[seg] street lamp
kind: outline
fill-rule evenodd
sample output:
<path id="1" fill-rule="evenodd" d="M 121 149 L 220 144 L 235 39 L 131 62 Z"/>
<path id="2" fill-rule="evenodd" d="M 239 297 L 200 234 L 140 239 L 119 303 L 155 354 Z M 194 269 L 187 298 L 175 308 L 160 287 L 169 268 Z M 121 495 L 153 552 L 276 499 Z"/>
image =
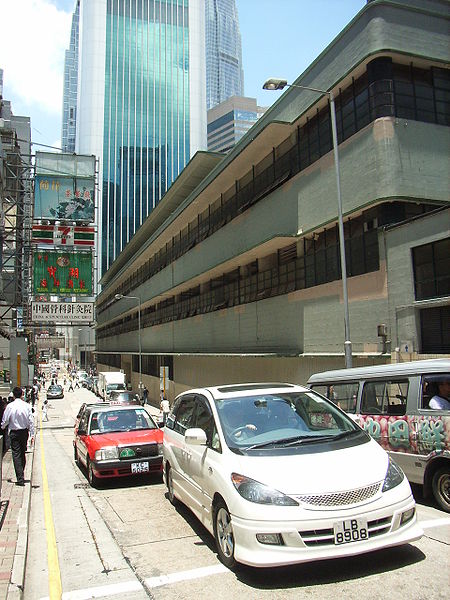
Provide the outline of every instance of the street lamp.
<path id="1" fill-rule="evenodd" d="M 348 304 L 347 275 L 345 249 L 344 228 L 343 223 L 340 176 L 338 145 L 336 119 L 336 112 L 333 92 L 296 84 L 290 84 L 284 79 L 270 78 L 264 84 L 262 89 L 269 90 L 281 90 L 285 87 L 292 87 L 311 91 L 328 96 L 330 105 L 333 147 L 336 176 L 338 215 L 338 222 L 341 270 L 342 274 L 342 279 L 344 310 L 344 315 L 345 337 L 344 346 L 345 362 L 346 368 L 352 368 L 352 349 L 350 337 L 349 310 Z"/>
<path id="2" fill-rule="evenodd" d="M 142 385 L 142 358 L 141 335 L 141 302 L 140 297 L 128 295 L 119 294 L 115 294 L 115 300 L 126 299 L 136 299 L 138 302 L 138 339 L 139 361 L 139 389 L 142 394 L 143 383 Z"/>

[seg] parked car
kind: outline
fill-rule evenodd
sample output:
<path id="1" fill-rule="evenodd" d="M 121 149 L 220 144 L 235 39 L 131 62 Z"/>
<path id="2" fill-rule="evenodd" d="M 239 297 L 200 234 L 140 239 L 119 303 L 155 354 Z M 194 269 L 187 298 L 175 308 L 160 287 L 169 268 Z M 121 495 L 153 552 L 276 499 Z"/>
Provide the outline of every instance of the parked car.
<path id="1" fill-rule="evenodd" d="M 86 468 L 90 485 L 95 487 L 101 479 L 162 472 L 162 443 L 163 433 L 157 426 L 145 408 L 138 406 L 113 406 L 102 404 L 83 404 L 78 414 L 74 430 L 74 459 L 77 464 Z"/>
<path id="2" fill-rule="evenodd" d="M 98 376 L 93 376 L 92 379 L 92 383 L 90 388 L 89 388 L 94 394 L 98 395 Z"/>
<path id="3" fill-rule="evenodd" d="M 85 388 L 90 389 L 92 385 L 92 378 L 88 376 L 87 377 L 81 378 L 80 381 L 80 385 Z"/>
<path id="4" fill-rule="evenodd" d="M 47 400 L 56 399 L 60 399 L 64 398 L 64 390 L 62 386 L 58 384 L 51 384 L 48 388 L 46 394 Z"/>
<path id="5" fill-rule="evenodd" d="M 138 392 L 132 391 L 118 390 L 114 390 L 110 392 L 109 399 L 110 405 L 119 404 L 137 404 L 141 405 L 142 403 Z"/>
<path id="6" fill-rule="evenodd" d="M 219 558 L 230 569 L 238 562 L 259 567 L 285 565 L 329 558 L 355 555 L 417 540 L 424 534 L 416 519 L 415 504 L 409 484 L 402 471 L 380 446 L 345 413 L 321 395 L 299 385 L 271 384 L 228 385 L 190 390 L 177 397 L 164 429 L 163 454 L 163 472 L 169 499 L 173 504 L 180 500 L 189 507 L 215 538 Z"/>
<path id="7" fill-rule="evenodd" d="M 433 406 L 432 397 L 438 394 L 440 385 L 450 381 L 450 359 L 434 359 L 392 364 L 328 371 L 312 375 L 308 381 L 308 386 L 332 400 L 353 417 L 390 455 L 404 471 L 410 482 L 422 485 L 425 497 L 432 494 L 442 510 L 450 512 L 450 410 Z M 445 405 L 445 398 L 440 401 Z"/>

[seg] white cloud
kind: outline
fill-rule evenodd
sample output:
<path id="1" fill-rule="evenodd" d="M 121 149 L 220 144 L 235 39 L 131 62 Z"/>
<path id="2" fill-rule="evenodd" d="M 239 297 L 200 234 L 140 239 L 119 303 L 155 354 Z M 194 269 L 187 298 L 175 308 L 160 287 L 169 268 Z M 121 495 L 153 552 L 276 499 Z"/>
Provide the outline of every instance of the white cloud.
<path id="1" fill-rule="evenodd" d="M 65 48 L 69 46 L 72 14 L 59 9 L 48 0 L 8 0 L 2 3 L 1 14 L 2 25 L 0 39 L 0 66 L 4 71 L 4 82 L 12 93 L 27 106 L 37 105 L 40 109 L 51 114 L 61 113 Z"/>

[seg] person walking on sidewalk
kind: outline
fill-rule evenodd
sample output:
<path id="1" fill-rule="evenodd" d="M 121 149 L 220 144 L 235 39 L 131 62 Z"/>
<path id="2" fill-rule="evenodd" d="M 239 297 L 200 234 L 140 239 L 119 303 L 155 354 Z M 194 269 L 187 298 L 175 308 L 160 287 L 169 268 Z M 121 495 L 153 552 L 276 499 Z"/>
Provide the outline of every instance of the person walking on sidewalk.
<path id="1" fill-rule="evenodd" d="M 43 421 L 47 421 L 49 420 L 48 415 L 48 400 L 46 399 L 44 399 L 42 407 L 42 417 Z"/>
<path id="2" fill-rule="evenodd" d="M 14 396 L 14 400 L 6 406 L 1 423 L 2 429 L 8 427 L 14 467 L 17 480 L 16 485 L 24 486 L 24 473 L 26 462 L 26 455 L 28 436 L 32 443 L 34 436 L 34 421 L 31 406 L 22 400 L 23 390 L 19 387 L 14 387 L 12 391 Z"/>

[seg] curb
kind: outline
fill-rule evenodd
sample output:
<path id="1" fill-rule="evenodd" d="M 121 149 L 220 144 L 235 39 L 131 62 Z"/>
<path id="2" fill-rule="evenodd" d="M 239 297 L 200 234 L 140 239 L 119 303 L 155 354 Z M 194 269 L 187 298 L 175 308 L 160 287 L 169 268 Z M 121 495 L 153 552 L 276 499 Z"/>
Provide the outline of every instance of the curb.
<path id="1" fill-rule="evenodd" d="M 33 445 L 28 452 L 30 458 L 27 462 L 25 470 L 25 478 L 30 480 L 30 484 L 25 486 L 21 509 L 20 508 L 18 519 L 18 533 L 10 581 L 6 597 L 9 600 L 21 600 L 23 596 L 26 563 L 28 544 L 28 537 L 31 493 L 32 487 L 32 477 L 36 439 L 36 434 Z M 37 423 L 36 425 L 36 432 L 37 434 Z"/>

